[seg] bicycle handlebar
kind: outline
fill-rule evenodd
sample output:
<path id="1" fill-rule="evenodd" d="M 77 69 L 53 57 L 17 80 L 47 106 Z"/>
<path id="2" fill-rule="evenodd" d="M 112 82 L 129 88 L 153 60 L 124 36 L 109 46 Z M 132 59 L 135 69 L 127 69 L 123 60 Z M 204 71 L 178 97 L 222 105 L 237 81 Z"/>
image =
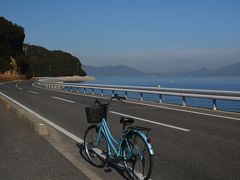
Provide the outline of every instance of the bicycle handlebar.
<path id="1" fill-rule="evenodd" d="M 102 103 L 97 99 L 95 100 L 95 104 L 97 104 L 101 106 L 108 106 L 111 102 L 112 100 L 117 99 L 119 101 L 125 100 L 127 98 L 117 95 L 119 94 L 114 94 L 113 98 L 112 96 L 111 99 L 108 101 L 109 102 L 104 104 Z"/>

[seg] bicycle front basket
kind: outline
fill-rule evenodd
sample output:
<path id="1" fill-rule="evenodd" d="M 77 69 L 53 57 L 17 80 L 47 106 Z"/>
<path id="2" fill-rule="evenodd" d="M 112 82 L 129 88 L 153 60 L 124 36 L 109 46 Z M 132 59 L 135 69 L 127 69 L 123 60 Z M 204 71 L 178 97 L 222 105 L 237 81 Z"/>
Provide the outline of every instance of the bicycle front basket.
<path id="1" fill-rule="evenodd" d="M 107 107 L 96 106 L 92 106 L 90 107 L 86 107 L 86 114 L 88 123 L 98 123 L 102 122 L 103 117 L 104 118 L 106 119 L 107 115 Z"/>

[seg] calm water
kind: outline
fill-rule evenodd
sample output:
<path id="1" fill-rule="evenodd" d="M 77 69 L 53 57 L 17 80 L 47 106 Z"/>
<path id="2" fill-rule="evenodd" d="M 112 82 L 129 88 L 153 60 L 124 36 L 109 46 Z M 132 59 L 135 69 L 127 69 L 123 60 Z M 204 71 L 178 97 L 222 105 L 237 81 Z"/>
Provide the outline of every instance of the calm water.
<path id="1" fill-rule="evenodd" d="M 117 85 L 124 85 L 139 86 L 156 87 L 159 85 L 165 88 L 175 88 L 198 89 L 221 90 L 240 91 L 240 77 L 170 77 L 148 76 L 138 76 L 136 77 L 99 77 L 94 81 L 88 82 L 85 84 L 94 84 Z M 226 101 L 218 100 L 217 105 L 218 109 L 223 110 L 233 111 L 240 112 L 240 102 L 230 101 Z M 212 108 L 212 100 L 206 99 L 191 98 L 187 98 L 186 101 L 187 105 L 199 107 Z M 181 104 L 182 102 L 180 97 L 163 96 L 163 102 L 175 104 Z M 145 94 L 144 97 L 145 100 L 158 101 L 158 95 L 153 95 Z M 139 94 L 133 93 L 129 93 L 129 98 L 140 99 Z M 104 92 L 104 94 L 111 94 L 111 92 Z M 117 92 L 121 94 L 123 92 Z"/>

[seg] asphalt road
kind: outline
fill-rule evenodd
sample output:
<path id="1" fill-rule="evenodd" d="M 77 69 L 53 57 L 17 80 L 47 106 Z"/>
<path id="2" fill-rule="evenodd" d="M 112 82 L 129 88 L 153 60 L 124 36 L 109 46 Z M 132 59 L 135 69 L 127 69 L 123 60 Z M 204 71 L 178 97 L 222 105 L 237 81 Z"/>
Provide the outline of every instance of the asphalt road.
<path id="1" fill-rule="evenodd" d="M 111 130 L 112 134 L 119 137 L 121 126 L 119 123 L 120 114 L 124 114 L 136 117 L 135 125 L 148 127 L 152 129 L 151 134 L 154 150 L 154 164 L 153 173 L 151 179 L 240 179 L 240 115 L 231 113 L 213 112 L 209 110 L 193 109 L 174 106 L 156 105 L 158 104 L 146 105 L 131 103 L 124 103 L 114 102 L 110 108 L 108 123 Z M 77 136 L 83 139 L 84 132 L 89 125 L 86 120 L 85 111 L 85 107 L 93 104 L 95 98 L 87 96 L 67 94 L 63 93 L 40 89 L 33 87 L 31 81 L 26 81 L 19 83 L 9 83 L 0 85 L 0 91 L 46 118 Z M 104 169 L 100 169 L 96 168 L 95 172 L 106 179 L 110 178 L 120 179 L 124 178 L 115 170 L 108 172 Z"/>
<path id="2" fill-rule="evenodd" d="M 2 102 L 0 102 L 0 179 L 3 180 L 46 180 L 67 180 L 65 179 L 77 180 L 81 179 L 84 180 L 88 178 L 82 173 L 50 144 L 43 137 L 36 134 L 29 123 L 25 121 L 18 118 L 17 115 L 7 110 Z"/>

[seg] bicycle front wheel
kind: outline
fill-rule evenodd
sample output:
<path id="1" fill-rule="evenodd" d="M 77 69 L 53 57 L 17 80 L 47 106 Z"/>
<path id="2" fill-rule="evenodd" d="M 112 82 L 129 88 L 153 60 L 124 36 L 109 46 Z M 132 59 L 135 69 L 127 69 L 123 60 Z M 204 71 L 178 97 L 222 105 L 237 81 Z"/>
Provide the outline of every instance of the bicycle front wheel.
<path id="1" fill-rule="evenodd" d="M 149 179 L 152 171 L 152 163 L 153 163 L 152 159 L 152 155 L 151 155 L 146 143 L 142 137 L 137 133 L 131 133 L 127 139 L 125 144 L 123 147 L 123 154 L 124 160 L 123 162 L 128 175 L 129 175 L 131 179 Z"/>
<path id="2" fill-rule="evenodd" d="M 84 146 L 86 154 L 90 162 L 95 166 L 100 167 L 104 167 L 107 161 L 108 153 L 108 148 L 106 139 L 103 133 L 104 132 L 100 132 L 100 128 L 96 125 L 91 125 L 86 131 L 84 137 Z"/>

